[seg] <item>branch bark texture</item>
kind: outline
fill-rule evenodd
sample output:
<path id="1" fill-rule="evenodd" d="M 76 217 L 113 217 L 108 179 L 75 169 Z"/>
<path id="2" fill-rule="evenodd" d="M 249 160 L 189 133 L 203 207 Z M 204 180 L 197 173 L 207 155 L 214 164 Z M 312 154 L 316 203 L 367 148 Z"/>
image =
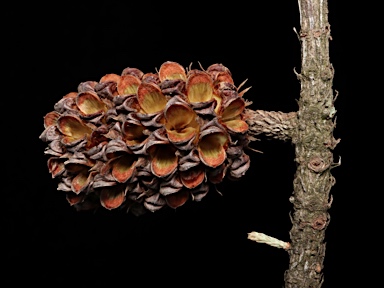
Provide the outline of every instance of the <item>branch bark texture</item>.
<path id="1" fill-rule="evenodd" d="M 255 110 L 255 111 L 248 109 L 246 112 L 248 118 L 249 129 L 251 134 L 255 136 L 262 134 L 268 137 L 284 141 L 287 141 L 292 139 L 294 135 L 297 124 L 297 113 L 295 112 L 286 113 L 278 111 L 273 111 Z"/>
<path id="2" fill-rule="evenodd" d="M 331 170 L 334 165 L 332 152 L 338 141 L 334 139 L 333 134 L 335 124 L 332 120 L 336 113 L 332 88 L 334 70 L 330 62 L 329 55 L 330 25 L 328 21 L 328 6 L 326 0 L 299 0 L 300 18 L 301 29 L 299 35 L 301 43 L 301 73 L 297 75 L 301 83 L 301 90 L 299 102 L 298 123 L 295 134 L 292 140 L 295 145 L 295 149 L 297 168 L 294 180 L 294 192 L 290 199 L 293 204 L 292 227 L 290 234 L 292 247 L 288 252 L 290 256 L 289 268 L 285 274 L 285 282 L 287 288 L 321 287 L 323 282 L 323 266 L 325 254 L 325 232 L 330 220 L 328 211 L 330 207 L 330 191 L 335 182 L 335 178 L 331 174 Z"/>
<path id="3" fill-rule="evenodd" d="M 284 276 L 285 288 L 320 288 L 323 283 L 323 266 L 325 254 L 325 232 L 330 220 L 328 211 L 331 205 L 332 196 L 330 194 L 331 187 L 335 184 L 335 179 L 331 173 L 331 169 L 340 164 L 333 161 L 333 150 L 339 141 L 333 137 L 333 131 L 335 127 L 334 117 L 336 112 L 334 105 L 335 99 L 332 88 L 334 73 L 329 57 L 330 25 L 328 21 L 328 5 L 327 0 L 298 0 L 300 15 L 300 22 L 301 28 L 298 34 L 301 44 L 301 73 L 296 73 L 301 85 L 300 97 L 298 102 L 299 108 L 297 112 L 284 113 L 280 112 L 254 111 L 248 110 L 250 129 L 254 135 L 263 134 L 274 139 L 293 142 L 295 149 L 295 160 L 297 167 L 293 183 L 294 191 L 289 200 L 294 205 L 291 217 L 292 227 L 290 234 L 291 242 L 288 250 L 290 262 Z"/>

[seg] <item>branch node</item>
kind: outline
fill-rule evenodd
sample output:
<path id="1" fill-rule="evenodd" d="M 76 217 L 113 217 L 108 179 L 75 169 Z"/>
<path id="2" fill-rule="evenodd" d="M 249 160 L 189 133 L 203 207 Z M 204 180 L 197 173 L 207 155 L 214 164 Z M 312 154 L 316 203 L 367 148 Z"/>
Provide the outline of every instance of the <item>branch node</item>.
<path id="1" fill-rule="evenodd" d="M 295 68 L 294 66 L 293 71 L 296 76 L 298 80 L 301 80 L 302 77 L 301 74 L 296 71 L 296 66 Z"/>
<path id="2" fill-rule="evenodd" d="M 296 34 L 299 41 L 300 42 L 301 41 L 300 36 L 295 27 L 293 27 L 293 29 L 295 33 Z"/>
<path id="3" fill-rule="evenodd" d="M 332 163 L 330 166 L 331 169 L 335 168 L 339 166 L 341 166 L 341 156 L 339 156 L 339 158 L 338 162 Z"/>
<path id="4" fill-rule="evenodd" d="M 333 101 L 334 104 L 335 102 L 336 101 L 339 94 L 339 93 L 336 89 L 335 91 L 335 95 Z"/>

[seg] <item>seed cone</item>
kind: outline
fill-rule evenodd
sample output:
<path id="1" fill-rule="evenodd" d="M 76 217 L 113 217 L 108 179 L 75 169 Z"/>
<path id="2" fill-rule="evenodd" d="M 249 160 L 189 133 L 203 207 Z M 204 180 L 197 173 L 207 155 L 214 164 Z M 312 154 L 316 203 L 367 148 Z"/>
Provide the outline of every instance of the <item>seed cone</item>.
<path id="1" fill-rule="evenodd" d="M 137 216 L 147 211 L 156 211 L 164 207 L 178 208 L 189 200 L 196 201 L 202 200 L 212 186 L 219 184 L 226 178 L 236 180 L 242 177 L 249 168 L 251 158 L 244 152 L 250 140 L 245 108 L 249 103 L 242 97 L 249 88 L 239 92 L 239 87 L 235 87 L 230 70 L 221 64 L 214 64 L 205 69 L 186 69 L 176 62 L 168 61 L 163 63 L 157 73 L 145 73 L 136 68 L 125 68 L 121 74 L 106 74 L 98 81 L 87 81 L 79 84 L 77 91 L 68 93 L 54 105 L 54 110 L 44 115 L 44 130 L 39 137 L 48 144 L 44 152 L 48 157 L 47 165 L 52 177 L 58 180 L 58 190 L 65 192 L 67 201 L 78 210 L 87 210 L 103 207 L 107 209 L 127 209 Z"/>

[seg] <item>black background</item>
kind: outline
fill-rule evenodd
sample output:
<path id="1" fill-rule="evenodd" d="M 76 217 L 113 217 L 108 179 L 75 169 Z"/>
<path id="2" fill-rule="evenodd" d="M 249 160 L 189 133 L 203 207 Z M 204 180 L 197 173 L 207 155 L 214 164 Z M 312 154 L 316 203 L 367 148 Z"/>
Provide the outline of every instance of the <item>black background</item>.
<path id="1" fill-rule="evenodd" d="M 3 34 L 3 71 L 9 79 L 3 82 L 4 115 L 2 128 L 3 174 L 6 184 L 3 193 L 3 246 L 6 288 L 21 283 L 55 286 L 69 284 L 80 284 L 84 287 L 129 285 L 194 285 L 213 284 L 217 286 L 230 283 L 237 287 L 282 287 L 290 259 L 285 251 L 247 240 L 247 233 L 257 231 L 289 242 L 291 204 L 288 200 L 293 190 L 292 180 L 295 171 L 294 148 L 291 144 L 272 140 L 255 141 L 251 146 L 264 154 L 250 152 L 251 167 L 241 181 L 235 183 L 226 181 L 218 187 L 223 196 L 211 190 L 201 203 L 189 203 L 175 210 L 163 210 L 138 217 L 115 211 L 99 210 L 95 213 L 76 213 L 66 202 L 64 193 L 56 190 L 57 185 L 48 172 L 44 152 L 45 144 L 38 138 L 43 130 L 43 117 L 63 95 L 76 89 L 80 82 L 91 80 L 97 81 L 107 73 L 120 73 L 125 67 L 135 67 L 145 72 L 152 72 L 167 60 L 198 68 L 200 64 L 205 68 L 214 63 L 221 63 L 230 69 L 236 85 L 248 78 L 246 87 L 253 86 L 244 96 L 253 103 L 250 108 L 271 111 L 295 112 L 301 86 L 292 69 L 300 70 L 300 44 L 292 28 L 300 29 L 297 1 L 227 2 L 200 3 L 196 2 L 141 2 L 85 4 L 25 5 L 10 10 Z M 336 71 L 333 86 L 339 93 L 335 106 L 337 110 L 337 125 L 333 136 L 342 140 L 334 152 L 335 162 L 341 155 L 342 165 L 332 171 L 337 183 L 331 190 L 334 200 L 330 210 L 331 220 L 326 232 L 325 287 L 336 287 L 341 280 L 345 285 L 353 269 L 343 269 L 350 261 L 352 234 L 351 213 L 357 197 L 350 196 L 359 192 L 347 186 L 354 172 L 352 167 L 355 160 L 351 146 L 356 139 L 352 134 L 357 96 L 355 66 L 358 59 L 351 63 L 350 57 L 358 52 L 351 39 L 351 29 L 359 26 L 351 21 L 354 7 L 343 7 L 335 1 L 329 1 L 329 20 L 331 27 L 330 57 Z"/>

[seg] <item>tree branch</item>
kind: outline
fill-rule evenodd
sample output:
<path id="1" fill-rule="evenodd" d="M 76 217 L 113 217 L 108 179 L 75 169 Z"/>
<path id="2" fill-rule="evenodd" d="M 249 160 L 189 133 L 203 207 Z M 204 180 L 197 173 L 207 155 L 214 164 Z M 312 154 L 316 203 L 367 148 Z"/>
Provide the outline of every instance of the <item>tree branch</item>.
<path id="1" fill-rule="evenodd" d="M 298 35 L 301 45 L 301 73 L 295 72 L 301 84 L 300 98 L 298 102 L 299 107 L 298 111 L 288 113 L 247 110 L 247 121 L 250 127 L 251 134 L 258 135 L 263 133 L 267 136 L 284 141 L 289 140 L 295 145 L 295 160 L 297 167 L 293 183 L 294 191 L 289 200 L 293 205 L 293 212 L 291 217 L 292 227 L 290 234 L 291 242 L 288 251 L 290 259 L 289 267 L 284 276 L 286 288 L 320 288 L 323 283 L 323 263 L 325 255 L 325 232 L 330 220 L 328 211 L 332 202 L 331 188 L 335 183 L 335 179 L 331 174 L 331 169 L 341 163 L 334 163 L 332 151 L 340 140 L 336 140 L 333 136 L 335 125 L 334 117 L 336 113 L 334 105 L 337 95 L 333 96 L 332 86 L 334 74 L 334 69 L 329 60 L 329 54 L 330 26 L 328 22 L 328 5 L 327 0 L 298 0 L 301 29 Z M 260 233 L 253 232 L 248 235 L 249 239 L 274 246 L 279 248 L 288 247 L 286 243 Z"/>
<path id="2" fill-rule="evenodd" d="M 247 122 L 249 125 L 249 129 L 250 135 L 256 136 L 257 135 L 263 134 L 268 137 L 275 139 L 286 141 L 291 140 L 294 134 L 295 129 L 297 125 L 297 112 L 290 112 L 288 113 L 271 111 L 257 110 L 254 111 L 247 108 L 246 112 L 247 118 Z"/>

